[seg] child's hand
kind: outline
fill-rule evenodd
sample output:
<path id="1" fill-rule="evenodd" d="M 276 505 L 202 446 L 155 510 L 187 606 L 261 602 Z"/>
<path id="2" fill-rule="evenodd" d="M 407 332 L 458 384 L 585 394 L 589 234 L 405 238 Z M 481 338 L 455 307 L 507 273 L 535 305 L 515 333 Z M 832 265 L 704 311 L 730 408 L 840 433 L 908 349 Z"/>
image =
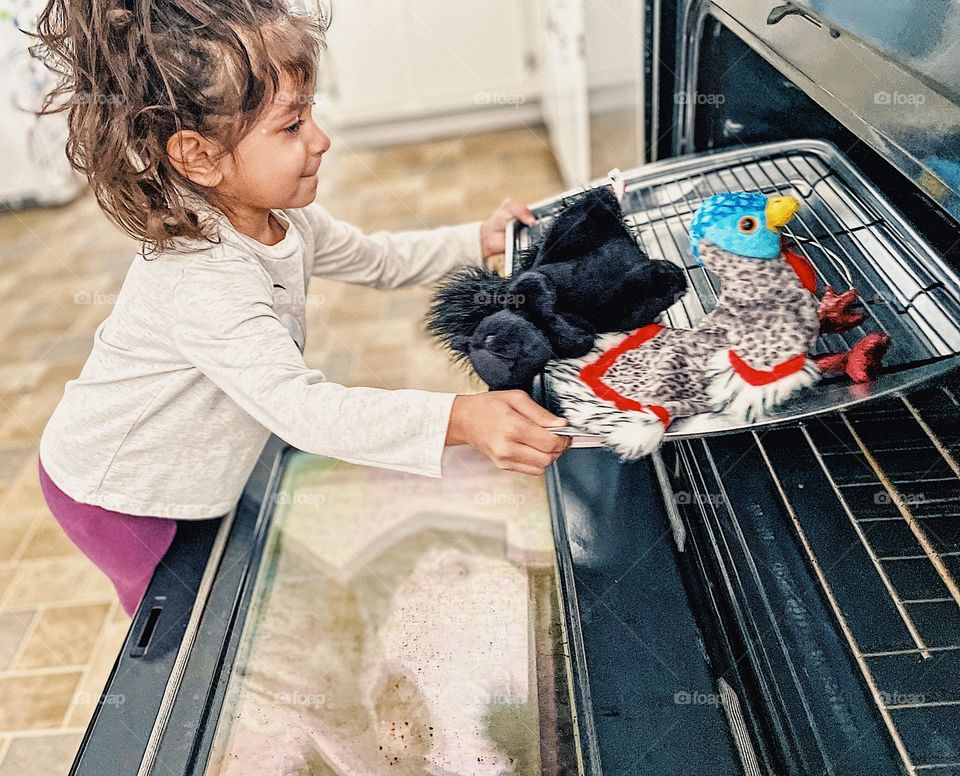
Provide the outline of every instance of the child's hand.
<path id="1" fill-rule="evenodd" d="M 469 444 L 491 460 L 500 468 L 538 476 L 571 445 L 571 438 L 551 433 L 545 428 L 567 424 L 566 420 L 552 414 L 534 401 L 523 390 L 510 390 L 458 396 L 454 399 L 446 439 L 446 445 Z"/>
<path id="2" fill-rule="evenodd" d="M 517 218 L 528 226 L 534 225 L 536 220 L 528 207 L 509 198 L 504 200 L 494 212 L 491 217 L 481 224 L 480 235 L 483 257 L 484 258 L 505 252 L 505 230 L 507 223 Z"/>

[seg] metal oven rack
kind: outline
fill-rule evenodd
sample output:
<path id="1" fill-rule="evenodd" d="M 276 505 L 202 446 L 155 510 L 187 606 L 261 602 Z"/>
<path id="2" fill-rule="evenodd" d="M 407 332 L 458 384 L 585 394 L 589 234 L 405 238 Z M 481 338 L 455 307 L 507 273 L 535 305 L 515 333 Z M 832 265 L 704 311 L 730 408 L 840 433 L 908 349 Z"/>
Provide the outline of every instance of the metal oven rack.
<path id="1" fill-rule="evenodd" d="M 885 772 L 877 740 L 888 740 L 909 775 L 960 773 L 960 450 L 960 405 L 955 378 L 944 385 L 803 422 L 793 428 L 758 431 L 710 439 L 680 441 L 664 450 L 670 497 L 693 541 L 687 551 L 713 567 L 710 576 L 722 580 L 716 617 L 743 637 L 745 658 L 734 669 L 758 687 L 788 750 L 811 768 L 825 752 L 844 751 L 846 746 L 832 742 L 853 719 L 864 719 L 852 698 L 858 694 L 837 677 L 837 661 L 828 659 L 833 635 L 823 632 L 813 596 L 804 594 L 804 575 L 790 570 L 792 549 L 808 568 L 852 661 L 849 674 L 859 674 L 887 734 L 868 739 L 858 727 L 856 745 L 849 746 L 864 773 Z M 853 765 L 823 757 L 823 772 L 848 773 Z M 783 533 L 794 535 L 788 547 L 772 538 Z M 802 715 L 789 715 L 791 705 L 803 708 Z"/>
<path id="2" fill-rule="evenodd" d="M 870 331 L 886 331 L 894 341 L 881 374 L 870 386 L 829 378 L 759 423 L 744 427 L 715 416 L 671 424 L 664 447 L 648 461 L 620 466 L 610 451 L 586 448 L 567 452 L 547 474 L 555 534 L 587 773 L 601 773 L 599 763 L 642 762 L 655 747 L 636 733 L 690 729 L 699 742 L 694 759 L 711 756 L 708 773 L 903 773 L 912 776 L 960 774 L 960 392 L 960 284 L 951 268 L 833 145 L 818 141 L 792 141 L 669 160 L 626 172 L 625 216 L 648 253 L 684 267 L 691 290 L 664 315 L 671 326 L 689 326 L 713 307 L 719 292 L 714 278 L 693 262 L 686 237 L 691 216 L 705 197 L 723 190 L 755 190 L 793 196 L 802 203 L 787 235 L 814 266 L 822 284 L 858 290 L 869 316 L 861 329 L 819 339 L 815 352 L 842 350 Z M 675 708 L 669 695 L 705 685 L 700 670 L 707 671 L 729 728 L 732 756 L 705 732 L 718 722 L 703 709 Z M 514 256 L 539 236 L 570 193 L 532 206 L 540 223 L 508 235 L 507 272 L 517 273 Z M 610 722 L 624 696 L 640 721 Z M 611 637 L 627 639 L 624 656 L 611 656 Z M 668 666 L 643 667 L 652 653 L 668 656 Z M 659 539 L 672 532 L 676 551 L 665 555 Z M 541 381 L 535 388 L 549 406 L 549 384 Z M 703 649 L 703 667 L 689 651 L 691 642 Z M 671 757 L 686 757 L 674 742 Z"/>
<path id="3" fill-rule="evenodd" d="M 720 191 L 751 190 L 796 197 L 802 207 L 785 232 L 814 266 L 821 282 L 840 292 L 856 287 L 869 315 L 863 326 L 845 333 L 825 336 L 817 342 L 816 353 L 844 350 L 869 331 L 886 331 L 894 341 L 879 379 L 867 386 L 853 386 L 844 378 L 827 378 L 813 390 L 778 408 L 760 424 L 779 423 L 846 406 L 903 389 L 944 373 L 956 365 L 960 347 L 960 282 L 950 268 L 834 146 L 824 141 L 806 140 L 766 144 L 743 149 L 679 158 L 625 172 L 626 192 L 622 208 L 640 243 L 651 257 L 669 260 L 684 268 L 690 285 L 686 296 L 664 314 L 670 326 L 689 327 L 714 306 L 718 291 L 717 281 L 692 258 L 686 233 L 694 211 L 705 198 Z M 570 193 L 533 205 L 539 224 L 508 234 L 507 272 L 517 272 L 513 258 L 539 236 Z M 719 415 L 674 421 L 667 433 L 671 438 L 744 429 Z"/>

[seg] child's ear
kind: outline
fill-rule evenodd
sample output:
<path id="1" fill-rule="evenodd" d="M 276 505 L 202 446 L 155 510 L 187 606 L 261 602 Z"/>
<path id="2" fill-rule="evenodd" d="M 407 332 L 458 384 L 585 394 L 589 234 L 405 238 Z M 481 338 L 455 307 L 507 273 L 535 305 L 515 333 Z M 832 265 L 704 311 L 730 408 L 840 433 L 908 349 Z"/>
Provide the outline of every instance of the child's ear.
<path id="1" fill-rule="evenodd" d="M 181 175 L 196 184 L 209 188 L 219 185 L 223 178 L 221 167 L 222 154 L 219 145 L 193 130 L 181 130 L 171 135 L 166 144 L 166 152 L 171 163 Z"/>

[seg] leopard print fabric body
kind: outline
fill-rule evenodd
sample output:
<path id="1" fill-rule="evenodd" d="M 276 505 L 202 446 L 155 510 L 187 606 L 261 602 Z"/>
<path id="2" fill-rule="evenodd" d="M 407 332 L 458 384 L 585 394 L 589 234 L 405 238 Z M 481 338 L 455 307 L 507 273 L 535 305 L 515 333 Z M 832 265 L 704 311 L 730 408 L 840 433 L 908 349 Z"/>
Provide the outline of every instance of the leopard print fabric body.
<path id="1" fill-rule="evenodd" d="M 703 241 L 698 249 L 704 266 L 720 280 L 721 294 L 716 306 L 691 329 L 663 329 L 651 338 L 618 354 L 603 374 L 602 382 L 619 396 L 646 405 L 663 406 L 671 419 L 716 410 L 708 390 L 715 374 L 707 365 L 731 348 L 750 368 L 766 371 L 795 356 L 808 353 L 815 342 L 819 330 L 817 298 L 804 287 L 793 268 L 782 256 L 772 259 L 751 259 L 735 255 Z M 629 332 L 603 336 L 585 358 L 551 362 L 546 368 L 549 387 L 565 410 L 577 402 L 599 403 L 588 416 L 601 423 L 604 412 L 616 412 L 611 402 L 599 396 L 585 397 L 579 371 L 628 340 Z M 581 383 L 572 387 L 571 380 Z"/>

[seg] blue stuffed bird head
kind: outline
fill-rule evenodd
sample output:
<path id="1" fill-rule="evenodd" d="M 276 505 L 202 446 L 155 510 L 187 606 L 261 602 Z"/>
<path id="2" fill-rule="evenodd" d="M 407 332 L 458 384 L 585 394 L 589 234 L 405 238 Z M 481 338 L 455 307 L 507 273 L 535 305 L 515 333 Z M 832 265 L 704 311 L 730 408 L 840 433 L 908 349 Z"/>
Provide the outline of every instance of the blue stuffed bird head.
<path id="1" fill-rule="evenodd" d="M 689 231 L 690 240 L 694 256 L 699 260 L 699 245 L 705 240 L 730 253 L 750 259 L 767 260 L 779 257 L 781 250 L 781 228 L 788 223 L 799 208 L 799 202 L 792 197 L 777 196 L 769 198 L 758 192 L 735 192 L 714 195 L 706 199 L 694 214 Z"/>

